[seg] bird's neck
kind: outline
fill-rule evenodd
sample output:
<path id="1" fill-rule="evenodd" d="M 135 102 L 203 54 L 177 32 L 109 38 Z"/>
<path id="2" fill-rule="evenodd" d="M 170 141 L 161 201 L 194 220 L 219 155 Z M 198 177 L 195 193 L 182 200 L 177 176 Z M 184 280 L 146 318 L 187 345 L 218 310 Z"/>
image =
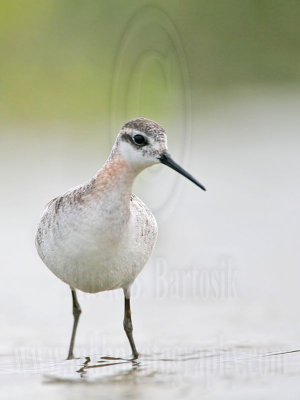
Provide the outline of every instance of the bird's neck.
<path id="1" fill-rule="evenodd" d="M 138 172 L 131 167 L 126 160 L 124 160 L 119 154 L 114 154 L 113 156 L 111 155 L 104 165 L 102 169 L 97 173 L 96 178 L 96 184 L 95 186 L 96 190 L 103 199 L 103 196 L 110 198 L 113 203 L 125 203 L 129 204 L 130 199 L 132 192 L 132 188 L 134 180 Z M 115 204 L 116 207 L 119 204 Z"/>

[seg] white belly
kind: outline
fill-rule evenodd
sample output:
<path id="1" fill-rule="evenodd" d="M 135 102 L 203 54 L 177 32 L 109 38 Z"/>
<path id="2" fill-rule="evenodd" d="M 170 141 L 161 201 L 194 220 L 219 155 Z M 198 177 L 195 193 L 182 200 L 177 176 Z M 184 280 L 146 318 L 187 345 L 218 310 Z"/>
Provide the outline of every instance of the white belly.
<path id="1" fill-rule="evenodd" d="M 36 244 L 40 256 L 50 270 L 63 281 L 72 287 L 82 291 L 92 293 L 119 288 L 128 288 L 143 268 L 151 253 L 156 240 L 157 232 L 157 226 L 154 217 L 142 202 L 135 195 L 131 202 L 130 215 L 126 223 L 117 215 L 109 219 L 99 213 L 96 208 L 74 210 L 61 213 L 55 216 L 51 207 L 49 208 L 41 222 L 37 236 Z"/>

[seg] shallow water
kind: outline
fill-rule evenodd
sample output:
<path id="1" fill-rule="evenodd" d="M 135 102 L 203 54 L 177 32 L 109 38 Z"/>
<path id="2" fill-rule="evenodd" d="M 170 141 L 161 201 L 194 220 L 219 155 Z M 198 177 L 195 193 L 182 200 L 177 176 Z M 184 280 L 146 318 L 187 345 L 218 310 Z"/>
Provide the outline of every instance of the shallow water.
<path id="1" fill-rule="evenodd" d="M 135 341 L 142 356 L 136 363 L 130 360 L 129 346 L 122 328 L 123 299 L 121 291 L 93 295 L 79 294 L 79 301 L 83 310 L 76 339 L 76 353 L 80 358 L 73 361 L 65 361 L 72 320 L 70 290 L 44 267 L 35 252 L 33 235 L 45 202 L 69 188 L 88 179 L 105 160 L 111 143 L 96 134 L 102 127 L 86 127 L 75 129 L 68 127 L 43 127 L 44 136 L 36 127 L 9 127 L 0 138 L 0 177 L 3 189 L 0 213 L 1 226 L 0 337 L 0 396 L 4 399 L 32 398 L 57 399 L 109 399 L 128 398 L 149 399 L 158 396 L 168 399 L 181 398 L 227 399 L 280 398 L 298 399 L 300 394 L 300 322 L 298 317 L 300 269 L 299 235 L 300 163 L 299 155 L 300 137 L 299 95 L 271 94 L 225 105 L 193 121 L 192 145 L 182 159 L 176 136 L 168 135 L 171 154 L 208 188 L 205 194 L 167 169 L 157 167 L 138 178 L 135 191 L 154 211 L 159 223 L 158 243 L 150 261 L 134 285 L 132 303 Z"/>
<path id="2" fill-rule="evenodd" d="M 1 382 L 2 392 L 6 393 L 4 398 L 21 398 L 26 392 L 26 398 L 35 395 L 46 399 L 85 398 L 100 398 L 107 399 L 130 398 L 149 399 L 158 394 L 168 399 L 177 398 L 195 398 L 200 395 L 206 398 L 253 398 L 254 394 L 260 398 L 279 398 L 288 392 L 292 395 L 288 398 L 298 398 L 300 392 L 298 383 L 300 368 L 300 350 L 272 351 L 268 348 L 255 348 L 243 346 L 210 349 L 204 348 L 192 349 L 185 353 L 177 352 L 173 350 L 141 356 L 138 360 L 111 356 L 91 355 L 71 361 L 50 360 L 46 353 L 38 358 L 27 356 L 20 359 L 15 359 L 15 363 L 11 364 L 11 356 L 3 357 L 1 365 Z"/>

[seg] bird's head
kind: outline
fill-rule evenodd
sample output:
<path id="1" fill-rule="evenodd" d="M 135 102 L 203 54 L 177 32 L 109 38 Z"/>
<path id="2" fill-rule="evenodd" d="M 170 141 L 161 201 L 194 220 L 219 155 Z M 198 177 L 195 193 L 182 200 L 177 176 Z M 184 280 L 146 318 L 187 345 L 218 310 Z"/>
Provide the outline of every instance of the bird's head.
<path id="1" fill-rule="evenodd" d="M 160 125 L 155 122 L 145 118 L 137 118 L 126 123 L 121 129 L 117 139 L 117 147 L 120 155 L 130 166 L 138 171 L 140 171 L 152 165 L 162 163 L 168 166 L 184 176 L 191 181 L 204 190 L 206 189 L 194 178 L 174 161 L 168 152 L 167 141 L 167 136 L 165 130 Z"/>

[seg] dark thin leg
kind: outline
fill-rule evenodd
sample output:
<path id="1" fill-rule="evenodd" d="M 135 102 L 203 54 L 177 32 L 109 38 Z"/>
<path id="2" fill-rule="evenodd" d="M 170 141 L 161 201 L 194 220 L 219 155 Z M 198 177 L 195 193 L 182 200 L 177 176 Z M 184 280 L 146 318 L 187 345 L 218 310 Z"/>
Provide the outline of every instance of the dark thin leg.
<path id="1" fill-rule="evenodd" d="M 68 355 L 67 360 L 75 359 L 74 358 L 74 356 L 73 351 L 76 333 L 77 328 L 79 319 L 81 312 L 81 308 L 78 301 L 75 289 L 71 289 L 72 296 L 73 312 L 74 320 L 71 338 Z"/>
<path id="2" fill-rule="evenodd" d="M 124 296 L 125 300 L 124 320 L 123 323 L 124 329 L 128 338 L 132 351 L 134 359 L 137 359 L 139 355 L 136 349 L 132 333 L 133 329 L 131 317 L 130 300 L 130 299 L 125 297 Z"/>

